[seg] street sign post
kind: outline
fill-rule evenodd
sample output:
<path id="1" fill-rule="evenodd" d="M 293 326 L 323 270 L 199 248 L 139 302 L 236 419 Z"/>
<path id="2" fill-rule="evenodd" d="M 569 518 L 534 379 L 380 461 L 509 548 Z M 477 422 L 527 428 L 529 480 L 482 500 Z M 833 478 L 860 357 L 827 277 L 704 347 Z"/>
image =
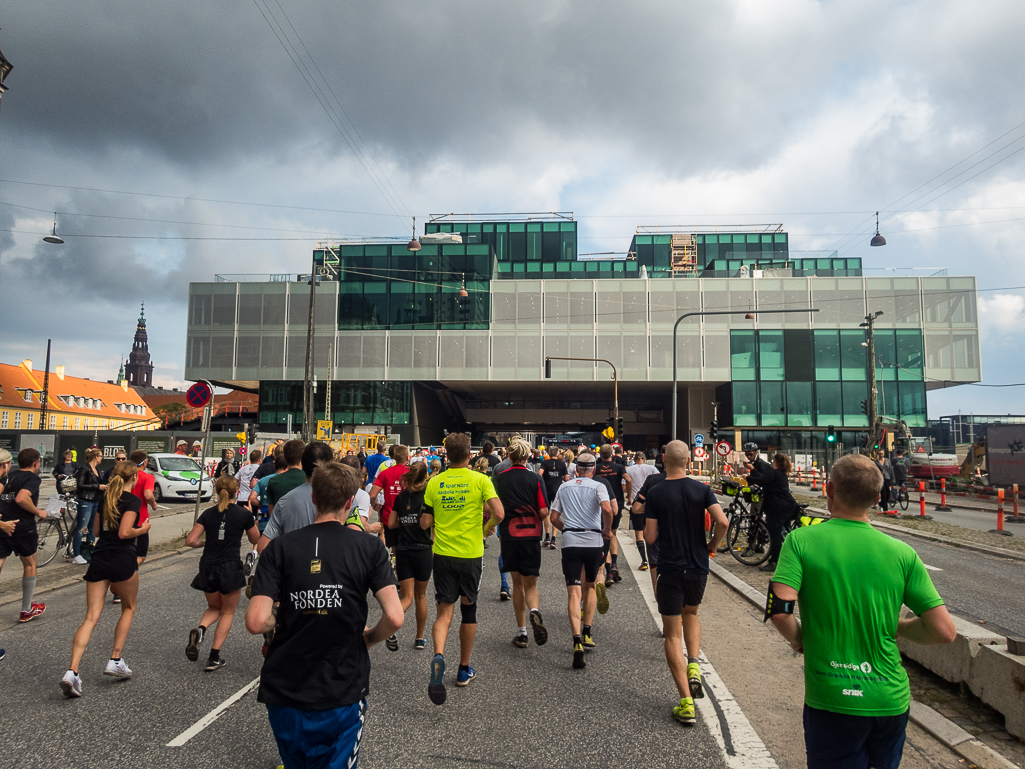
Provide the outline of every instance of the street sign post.
<path id="1" fill-rule="evenodd" d="M 726 441 L 720 441 L 715 445 L 715 450 L 718 455 L 722 457 L 726 457 L 730 453 L 731 449 L 730 444 Z"/>
<path id="2" fill-rule="evenodd" d="M 318 441 L 327 441 L 331 440 L 333 424 L 331 420 L 318 420 L 316 432 Z"/>
<path id="3" fill-rule="evenodd" d="M 704 444 L 705 438 L 703 434 L 698 433 L 694 435 L 693 440 L 695 447 L 702 447 Z"/>
<path id="4" fill-rule="evenodd" d="M 208 382 L 204 381 L 200 381 L 191 386 L 187 392 L 186 397 L 188 404 L 194 408 L 199 408 L 205 406 L 210 402 L 212 395 L 212 388 Z"/>
<path id="5" fill-rule="evenodd" d="M 705 461 L 708 457 L 708 456 L 703 447 L 699 446 L 694 449 L 693 455 L 694 461 Z"/>

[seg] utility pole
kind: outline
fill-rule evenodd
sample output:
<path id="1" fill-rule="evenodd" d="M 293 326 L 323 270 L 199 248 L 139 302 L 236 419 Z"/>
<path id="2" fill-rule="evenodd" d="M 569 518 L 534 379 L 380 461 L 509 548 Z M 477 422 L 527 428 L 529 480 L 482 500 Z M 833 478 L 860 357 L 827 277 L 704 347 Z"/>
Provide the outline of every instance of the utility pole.
<path id="1" fill-rule="evenodd" d="M 45 363 L 43 389 L 41 400 L 41 407 L 39 429 L 44 431 L 46 428 L 48 397 L 49 374 L 50 368 L 51 340 L 48 338 L 47 345 L 46 361 Z"/>
<path id="2" fill-rule="evenodd" d="M 333 343 L 329 343 L 328 348 L 328 377 L 326 385 L 325 420 L 331 421 L 333 426 L 332 406 L 331 403 L 332 388 L 333 368 L 332 363 Z"/>
<path id="3" fill-rule="evenodd" d="M 874 444 L 878 414 L 878 402 L 876 368 L 876 360 L 874 344 L 874 321 L 883 314 L 882 310 L 865 316 L 865 321 L 859 325 L 867 330 L 867 363 L 869 374 L 869 387 L 868 410 L 869 427 L 867 449 L 871 448 Z"/>
<path id="4" fill-rule="evenodd" d="M 315 306 L 317 269 L 314 251 L 314 256 L 311 262 L 309 312 L 304 381 L 303 416 L 301 431 L 302 440 L 308 443 L 315 431 L 315 410 L 312 380 L 314 364 L 315 316 Z"/>

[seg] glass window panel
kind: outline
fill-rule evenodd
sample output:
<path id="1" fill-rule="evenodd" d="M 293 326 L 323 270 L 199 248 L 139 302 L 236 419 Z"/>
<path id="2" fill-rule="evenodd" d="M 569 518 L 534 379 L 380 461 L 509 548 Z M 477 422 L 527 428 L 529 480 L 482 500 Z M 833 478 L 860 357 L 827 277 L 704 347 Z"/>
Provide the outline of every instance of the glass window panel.
<path id="1" fill-rule="evenodd" d="M 816 420 L 818 426 L 826 426 L 833 425 L 838 427 L 843 425 L 843 408 L 841 384 L 836 382 L 815 381 L 815 392 Z"/>
<path id="2" fill-rule="evenodd" d="M 731 379 L 735 381 L 754 381 L 757 377 L 757 347 L 755 331 L 732 330 L 730 334 L 731 354 Z"/>
<path id="3" fill-rule="evenodd" d="M 781 381 L 785 378 L 783 340 L 783 332 L 760 330 L 758 334 L 759 358 L 759 379 L 763 381 Z"/>
<path id="4" fill-rule="evenodd" d="M 898 385 L 896 381 L 888 381 L 878 380 L 877 384 L 879 396 L 878 401 L 879 415 L 884 416 L 899 418 L 899 408 Z"/>
<path id="5" fill-rule="evenodd" d="M 788 381 L 786 385 L 786 403 L 787 425 L 792 426 L 810 426 L 814 424 L 813 416 L 812 383 Z"/>
<path id="6" fill-rule="evenodd" d="M 843 424 L 848 427 L 868 426 L 868 417 L 862 410 L 862 402 L 868 400 L 868 382 L 849 381 L 844 380 L 843 385 Z"/>
<path id="7" fill-rule="evenodd" d="M 238 318 L 239 325 L 260 325 L 262 316 L 262 295 L 258 293 L 244 293 L 239 295 L 238 301 L 239 305 Z"/>
<path id="8" fill-rule="evenodd" d="M 281 371 L 284 361 L 284 338 L 275 336 L 263 336 L 261 343 L 261 351 L 260 366 L 264 369 L 269 369 L 273 371 L 275 376 L 280 376 Z"/>
<path id="9" fill-rule="evenodd" d="M 236 297 L 234 293 L 231 294 L 215 294 L 213 298 L 213 314 L 212 319 L 213 325 L 232 326 L 235 324 L 235 303 Z"/>
<path id="10" fill-rule="evenodd" d="M 839 331 L 814 330 L 814 347 L 815 381 L 838 381 L 840 377 L 840 362 Z"/>
<path id="11" fill-rule="evenodd" d="M 733 382 L 733 420 L 735 426 L 753 426 L 758 424 L 757 406 L 758 402 L 757 382 Z"/>
<path id="12" fill-rule="evenodd" d="M 866 338 L 866 334 L 860 329 L 840 329 L 841 377 L 845 381 L 850 380 L 855 381 L 867 379 L 867 348 L 862 345 Z"/>
<path id="13" fill-rule="evenodd" d="M 925 384 L 921 382 L 899 382 L 900 406 L 900 417 L 911 426 L 921 427 L 925 426 L 926 416 L 926 407 Z"/>
<path id="14" fill-rule="evenodd" d="M 813 333 L 809 330 L 789 329 L 784 332 L 785 378 L 789 381 L 813 381 L 815 377 L 813 347 Z"/>
<path id="15" fill-rule="evenodd" d="M 785 422 L 785 413 L 783 397 L 783 381 L 760 381 L 759 386 L 761 424 L 767 426 L 782 426 Z"/>
<path id="16" fill-rule="evenodd" d="M 263 310 L 262 323 L 264 328 L 271 327 L 283 326 L 285 322 L 286 295 L 283 293 L 274 293 L 272 294 L 264 294 L 263 299 Z"/>

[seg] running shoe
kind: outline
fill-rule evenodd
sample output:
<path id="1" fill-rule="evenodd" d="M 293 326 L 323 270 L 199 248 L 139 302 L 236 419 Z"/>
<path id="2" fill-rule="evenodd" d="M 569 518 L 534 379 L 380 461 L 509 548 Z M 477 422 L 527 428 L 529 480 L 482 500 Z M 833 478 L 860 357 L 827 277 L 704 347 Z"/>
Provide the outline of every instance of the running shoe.
<path id="1" fill-rule="evenodd" d="M 473 680 L 476 676 L 476 672 L 474 668 L 470 666 L 460 667 L 457 676 L 456 685 L 462 687 L 467 686 L 471 680 Z"/>
<path id="2" fill-rule="evenodd" d="M 575 643 L 573 650 L 573 663 L 572 665 L 574 669 L 581 669 L 586 667 L 584 648 L 582 643 Z"/>
<path id="3" fill-rule="evenodd" d="M 248 578 L 253 575 L 254 570 L 259 557 L 257 551 L 253 550 L 246 555 L 243 566 L 244 575 Z"/>
<path id="4" fill-rule="evenodd" d="M 593 638 L 590 634 L 583 634 L 582 639 L 582 644 L 585 648 L 590 649 L 596 648 L 596 643 Z"/>
<path id="5" fill-rule="evenodd" d="M 641 571 L 647 571 L 649 567 L 647 562 L 643 561 L 640 566 L 639 569 Z"/>
<path id="6" fill-rule="evenodd" d="M 525 634 L 521 634 L 517 633 L 512 640 L 512 644 L 518 648 L 526 648 L 528 645 L 528 638 Z"/>
<path id="7" fill-rule="evenodd" d="M 122 602 L 121 597 L 115 594 L 112 600 L 112 604 L 121 604 Z"/>
<path id="8" fill-rule="evenodd" d="M 700 669 L 698 663 L 689 663 L 687 666 L 687 674 L 690 691 L 693 699 L 699 699 L 704 697 L 703 684 Z"/>
<path id="9" fill-rule="evenodd" d="M 189 631 L 189 639 L 185 650 L 185 654 L 188 659 L 193 662 L 198 661 L 199 651 L 199 646 L 201 642 L 200 631 L 197 629 L 193 629 Z"/>
<path id="10" fill-rule="evenodd" d="M 60 687 L 66 698 L 78 698 L 82 696 L 82 685 L 80 677 L 69 669 L 59 683 Z"/>
<path id="11" fill-rule="evenodd" d="M 694 703 L 692 698 L 681 698 L 679 705 L 673 708 L 672 715 L 674 719 L 683 724 L 688 725 L 692 725 L 696 723 L 696 715 Z"/>
<path id="12" fill-rule="evenodd" d="M 774 572 L 777 566 L 776 562 L 771 561 L 767 561 L 758 568 L 762 572 Z"/>
<path id="13" fill-rule="evenodd" d="M 597 609 L 600 615 L 606 614 L 610 605 L 605 585 L 599 581 L 595 586 L 597 601 Z"/>
<path id="14" fill-rule="evenodd" d="M 219 658 L 216 660 L 208 659 L 205 665 L 204 670 L 206 672 L 212 672 L 224 667 L 227 664 L 225 658 Z"/>
<path id="15" fill-rule="evenodd" d="M 43 614 L 46 608 L 46 605 L 42 603 L 37 603 L 33 602 L 31 605 L 30 611 L 26 612 L 24 611 L 20 612 L 19 621 L 20 623 L 28 622 Z"/>
<path id="16" fill-rule="evenodd" d="M 393 634 L 385 641 L 387 649 L 394 652 L 399 650 L 399 645 L 396 634 Z"/>
<path id="17" fill-rule="evenodd" d="M 414 647 L 413 645 L 414 650 L 424 650 L 426 647 L 426 640 L 423 638 L 417 638 L 414 642 Z"/>
<path id="18" fill-rule="evenodd" d="M 70 562 L 75 565 L 84 565 L 88 564 L 88 561 L 80 555 L 73 558 Z"/>
<path id="19" fill-rule="evenodd" d="M 253 577 L 251 576 L 247 578 L 247 582 L 245 590 L 245 593 L 247 600 L 251 600 L 252 596 L 252 589 Z"/>
<path id="20" fill-rule="evenodd" d="M 510 594 L 508 586 L 503 586 L 500 592 L 500 601 L 506 601 L 510 600 Z"/>
<path id="21" fill-rule="evenodd" d="M 436 705 L 441 705 L 446 701 L 447 693 L 443 680 L 445 669 L 444 657 L 440 654 L 436 654 L 432 661 L 430 668 L 430 680 L 428 688 L 428 695 L 431 701 Z"/>
<path id="22" fill-rule="evenodd" d="M 615 583 L 621 582 L 622 580 L 617 564 L 612 564 L 611 569 L 611 575 Z"/>
<path id="23" fill-rule="evenodd" d="M 0 649 L 0 660 L 3 660 L 5 656 L 5 650 L 1 648 Z"/>
<path id="24" fill-rule="evenodd" d="M 540 646 L 545 644 L 548 639 L 548 632 L 543 623 L 543 618 L 538 610 L 533 610 L 529 612 L 529 617 L 534 639 L 536 645 Z"/>
<path id="25" fill-rule="evenodd" d="M 607 588 L 613 586 L 614 580 L 611 570 L 607 570 L 605 579 L 603 584 Z"/>
<path id="26" fill-rule="evenodd" d="M 132 671 L 127 665 L 123 658 L 118 660 L 108 660 L 104 671 L 104 675 L 112 676 L 121 679 L 130 679 L 132 676 Z"/>

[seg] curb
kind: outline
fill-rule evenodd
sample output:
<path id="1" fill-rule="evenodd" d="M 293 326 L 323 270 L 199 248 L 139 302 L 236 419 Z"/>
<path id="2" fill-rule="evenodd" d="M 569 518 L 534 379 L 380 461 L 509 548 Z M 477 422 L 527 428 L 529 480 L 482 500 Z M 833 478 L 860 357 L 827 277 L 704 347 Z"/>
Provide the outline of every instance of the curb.
<path id="1" fill-rule="evenodd" d="M 82 582 L 83 574 L 72 577 L 67 577 L 51 585 L 45 586 L 34 591 L 34 596 L 38 596 L 48 594 Z M 146 558 L 146 565 L 154 563 L 176 555 L 181 555 L 194 549 L 185 547 L 159 553 Z M 12 591 L 12 595 L 8 598 L 0 597 L 0 607 L 22 601 L 20 591 Z"/>
<path id="2" fill-rule="evenodd" d="M 993 546 L 989 546 L 963 542 L 942 535 L 934 534 L 891 524 L 870 520 L 872 526 L 890 532 L 896 532 L 950 546 L 1003 558 L 1025 561 L 1025 553 Z M 828 515 L 828 511 L 820 508 L 809 507 L 808 510 Z"/>
<path id="3" fill-rule="evenodd" d="M 909 720 L 917 725 L 970 764 L 974 764 L 980 769 L 1019 769 L 1016 765 L 928 706 L 912 699 L 910 709 Z M 764 598 L 757 590 L 727 570 L 710 560 L 709 566 L 711 573 L 759 610 L 764 608 Z"/>

